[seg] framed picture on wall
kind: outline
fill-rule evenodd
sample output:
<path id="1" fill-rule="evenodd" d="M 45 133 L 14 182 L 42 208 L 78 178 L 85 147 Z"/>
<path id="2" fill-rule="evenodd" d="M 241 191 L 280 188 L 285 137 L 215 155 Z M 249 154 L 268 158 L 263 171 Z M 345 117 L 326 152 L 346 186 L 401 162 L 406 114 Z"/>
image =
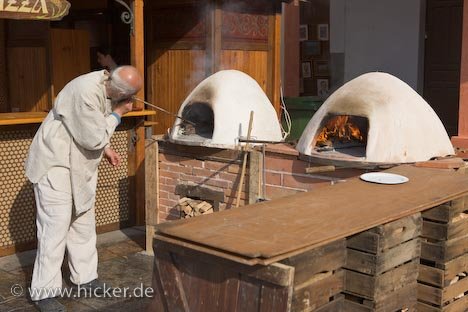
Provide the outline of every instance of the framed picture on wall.
<path id="1" fill-rule="evenodd" d="M 329 62 L 326 60 L 317 60 L 315 61 L 314 62 L 314 72 L 316 76 L 328 76 L 330 71 L 329 70 Z"/>
<path id="2" fill-rule="evenodd" d="M 302 24 L 304 25 L 300 25 L 299 30 L 299 41 L 304 41 L 308 40 L 308 25 L 306 24 Z"/>
<path id="3" fill-rule="evenodd" d="M 302 62 L 302 77 L 305 78 L 311 78 L 312 76 L 311 62 Z"/>
<path id="4" fill-rule="evenodd" d="M 329 93 L 329 79 L 317 79 L 317 94 L 321 99 L 325 99 L 328 97 Z"/>
<path id="5" fill-rule="evenodd" d="M 302 46 L 302 56 L 306 58 L 309 57 L 320 56 L 321 54 L 321 45 L 320 41 L 313 41 L 307 40 L 309 41 L 305 41 L 301 42 Z"/>
<path id="6" fill-rule="evenodd" d="M 329 25 L 327 24 L 318 24 L 317 28 L 317 32 L 318 40 L 323 41 L 328 41 L 329 39 Z"/>

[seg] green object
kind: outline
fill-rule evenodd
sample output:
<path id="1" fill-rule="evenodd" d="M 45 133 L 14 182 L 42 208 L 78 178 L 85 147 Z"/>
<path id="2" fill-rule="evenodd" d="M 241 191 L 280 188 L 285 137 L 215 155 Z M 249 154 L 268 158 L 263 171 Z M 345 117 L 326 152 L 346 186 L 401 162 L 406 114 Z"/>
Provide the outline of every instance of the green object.
<path id="1" fill-rule="evenodd" d="M 318 97 L 292 97 L 288 98 L 284 98 L 285 105 L 288 112 L 291 118 L 291 131 L 290 135 L 286 139 L 286 141 L 294 141 L 299 139 L 308 123 L 317 110 L 318 110 L 323 103 L 323 101 L 316 98 Z M 287 127 L 283 112 L 282 117 L 282 124 L 284 129 L 287 130 Z"/>

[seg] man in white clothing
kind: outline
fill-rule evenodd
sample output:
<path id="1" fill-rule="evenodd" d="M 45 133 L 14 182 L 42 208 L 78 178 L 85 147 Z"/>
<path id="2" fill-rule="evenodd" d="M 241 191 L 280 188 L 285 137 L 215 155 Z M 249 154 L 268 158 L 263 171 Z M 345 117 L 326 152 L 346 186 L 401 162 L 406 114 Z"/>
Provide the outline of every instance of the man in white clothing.
<path id="1" fill-rule="evenodd" d="M 36 219 L 38 244 L 31 285 L 31 297 L 40 311 L 65 311 L 65 307 L 54 298 L 60 295 L 62 284 L 61 267 L 66 247 L 70 271 L 70 279 L 72 283 L 86 289 L 98 289 L 103 286 L 97 279 L 97 259 L 94 205 L 99 164 L 103 154 L 114 167 L 120 164 L 120 157 L 110 146 L 110 139 L 124 114 L 132 110 L 133 96 L 142 88 L 143 80 L 137 69 L 131 66 L 117 67 L 110 75 L 107 71 L 98 71 L 80 76 L 68 83 L 58 95 L 51 110 L 34 137 L 25 166 L 27 176 L 34 185 L 37 213 Z"/>

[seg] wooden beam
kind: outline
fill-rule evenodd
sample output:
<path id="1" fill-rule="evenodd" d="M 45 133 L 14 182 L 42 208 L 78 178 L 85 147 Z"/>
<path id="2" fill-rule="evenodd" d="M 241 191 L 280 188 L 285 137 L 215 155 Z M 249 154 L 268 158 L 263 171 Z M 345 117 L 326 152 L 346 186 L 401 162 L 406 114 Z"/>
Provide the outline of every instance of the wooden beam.
<path id="1" fill-rule="evenodd" d="M 146 208 L 146 253 L 153 255 L 153 246 L 154 226 L 159 223 L 159 213 L 158 209 L 159 193 L 159 177 L 158 162 L 158 142 L 154 138 L 146 140 L 145 167 L 146 182 L 145 180 Z"/>
<path id="2" fill-rule="evenodd" d="M 131 53 L 131 64 L 137 68 L 144 77 L 145 72 L 144 63 L 144 0 L 134 0 L 132 1 L 134 13 L 134 28 L 133 33 L 130 37 Z M 137 96 L 143 99 L 145 94 L 144 86 L 138 93 Z M 135 102 L 135 108 L 141 109 L 145 106 L 140 102 Z"/>
<path id="3" fill-rule="evenodd" d="M 221 0 L 213 0 L 212 5 L 210 5 L 212 11 L 209 14 L 211 23 L 210 24 L 210 30 L 208 34 L 207 47 L 207 76 L 211 75 L 220 70 L 221 65 L 222 39 L 222 4 Z"/>
<path id="4" fill-rule="evenodd" d="M 276 4 L 275 25 L 275 31 L 273 51 L 274 55 L 274 59 L 273 66 L 274 64 L 273 97 L 273 104 L 279 115 L 281 114 L 280 102 L 281 100 L 280 96 L 281 80 L 281 19 L 281 3 Z"/>
<path id="5" fill-rule="evenodd" d="M 452 143 L 457 147 L 468 148 L 468 0 L 463 0 L 463 14 L 462 45 L 460 71 L 460 88 L 459 109 L 459 113 L 458 136 L 452 137 Z"/>
<path id="6" fill-rule="evenodd" d="M 134 188 L 135 192 L 134 196 L 135 204 L 135 223 L 138 225 L 145 225 L 145 170 L 144 166 L 145 152 L 145 141 L 144 118 L 136 118 L 135 139 L 134 162 L 133 172 L 129 172 L 129 175 L 134 175 Z M 131 64 L 137 68 L 144 77 L 145 73 L 144 62 L 144 0 L 132 0 L 131 4 L 132 4 L 134 12 L 134 28 L 130 38 L 131 52 Z M 144 99 L 145 91 L 143 87 L 137 95 L 140 98 Z M 143 103 L 135 103 L 135 109 L 144 109 Z"/>

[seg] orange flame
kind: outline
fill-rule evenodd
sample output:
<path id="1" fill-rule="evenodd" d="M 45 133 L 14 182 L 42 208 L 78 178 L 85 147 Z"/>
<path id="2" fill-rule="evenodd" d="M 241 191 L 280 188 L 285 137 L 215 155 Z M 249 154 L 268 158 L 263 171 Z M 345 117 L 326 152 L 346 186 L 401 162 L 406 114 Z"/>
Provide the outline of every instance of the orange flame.
<path id="1" fill-rule="evenodd" d="M 317 138 L 316 145 L 327 145 L 331 139 L 336 139 L 343 142 L 355 140 L 363 143 L 364 139 L 359 128 L 351 122 L 349 116 L 345 115 L 341 116 L 338 116 L 331 118 L 322 130 Z"/>

